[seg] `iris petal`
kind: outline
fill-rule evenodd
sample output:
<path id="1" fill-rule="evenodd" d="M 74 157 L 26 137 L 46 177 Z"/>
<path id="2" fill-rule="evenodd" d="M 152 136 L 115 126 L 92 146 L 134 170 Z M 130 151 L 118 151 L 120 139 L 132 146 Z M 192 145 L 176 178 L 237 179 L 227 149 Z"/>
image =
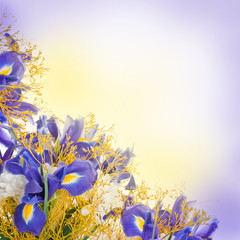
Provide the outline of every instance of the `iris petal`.
<path id="1" fill-rule="evenodd" d="M 29 203 L 22 203 L 16 208 L 14 216 L 14 223 L 19 232 L 29 232 L 34 235 L 37 236 L 41 233 L 46 221 L 46 217 L 45 215 L 40 209 L 37 204 L 33 205 Z"/>
<path id="2" fill-rule="evenodd" d="M 202 238 L 206 238 L 211 236 L 213 232 L 217 229 L 218 225 L 218 220 L 216 219 L 212 219 L 212 222 L 208 225 L 204 225 L 200 226 L 196 232 L 196 234 L 194 235 L 198 236 Z"/>
<path id="3" fill-rule="evenodd" d="M 183 204 L 186 199 L 186 197 L 185 196 L 181 194 L 176 200 L 173 206 L 172 211 L 172 221 L 171 225 L 174 226 L 176 225 L 179 220 L 181 216 L 182 212 L 182 208 Z"/>
<path id="4" fill-rule="evenodd" d="M 38 168 L 39 164 L 36 160 L 37 158 L 37 157 L 36 153 L 32 150 L 31 152 L 28 150 L 24 148 L 23 148 L 16 157 L 5 161 L 5 167 L 7 171 L 13 174 L 21 174 L 25 175 L 27 169 L 27 165 L 32 166 L 30 167 Z"/>
<path id="5" fill-rule="evenodd" d="M 0 164 L 0 174 L 2 174 L 3 170 L 3 166 L 4 165 Z"/>
<path id="6" fill-rule="evenodd" d="M 10 132 L 6 129 L 4 127 L 0 126 L 0 143 L 4 145 L 6 148 L 11 142 L 11 136 Z M 1 115 L 1 110 L 0 112 L 0 117 Z"/>
<path id="7" fill-rule="evenodd" d="M 123 229 L 123 230 L 127 237 L 141 236 L 142 235 L 144 223 L 147 212 L 152 211 L 150 208 L 144 205 L 140 204 L 134 206 L 128 207 L 127 208 L 122 214 L 121 218 L 121 222 Z"/>
<path id="8" fill-rule="evenodd" d="M 171 215 L 168 211 L 164 210 L 159 210 L 158 213 L 158 223 L 162 222 L 160 223 L 164 224 L 164 226 L 168 225 L 171 217 Z"/>
<path id="9" fill-rule="evenodd" d="M 12 65 L 4 65 L 6 66 L 2 66 L 0 70 L 0 74 L 7 75 L 9 75 L 11 73 L 12 69 Z"/>
<path id="10" fill-rule="evenodd" d="M 132 189 L 130 190 L 136 190 L 137 186 L 136 185 L 135 180 L 132 174 L 130 178 L 130 179 L 126 187 L 127 191 L 128 190 Z"/>
<path id="11" fill-rule="evenodd" d="M 23 77 L 25 69 L 25 67 L 23 63 L 20 55 L 15 52 L 9 51 L 5 51 L 0 54 L 0 74 L 4 75 L 8 82 L 8 78 L 11 81 L 12 76 L 16 80 L 17 80 L 16 84 L 18 85 Z"/>
<path id="12" fill-rule="evenodd" d="M 186 239 L 189 240 L 202 240 L 202 238 L 200 237 L 194 236 L 190 236 Z"/>
<path id="13" fill-rule="evenodd" d="M 29 103 L 25 102 L 20 102 L 14 101 L 16 102 L 7 102 L 6 104 L 7 106 L 16 108 L 19 111 L 30 111 L 34 113 L 35 114 L 37 113 L 39 109 L 35 106 Z"/>
<path id="14" fill-rule="evenodd" d="M 73 142 L 76 143 L 81 136 L 82 133 L 84 128 L 84 119 L 82 118 L 74 120 L 69 116 L 67 116 L 65 123 L 64 128 L 60 141 L 60 145 L 66 144 L 66 143 L 69 138 L 69 142 Z"/>
<path id="15" fill-rule="evenodd" d="M 61 187 L 62 188 L 66 190 L 73 196 L 78 196 L 91 189 L 93 185 L 97 178 L 97 173 L 90 162 L 77 159 L 67 167 L 67 171 L 66 172 L 62 178 L 62 182 Z M 56 172 L 57 175 L 61 176 L 61 169 Z"/>
<path id="16" fill-rule="evenodd" d="M 188 240 L 189 235 L 191 231 L 191 230 L 188 226 L 187 228 L 181 231 L 177 232 L 174 236 L 175 236 L 174 240 Z"/>
<path id="17" fill-rule="evenodd" d="M 143 228 L 142 239 L 147 240 L 148 240 L 152 239 L 153 232 L 154 228 L 154 222 L 153 217 L 151 212 L 148 212 L 146 215 L 145 222 Z M 153 238 L 154 239 L 159 239 L 159 230 L 158 226 L 155 226 L 155 230 Z"/>
<path id="18" fill-rule="evenodd" d="M 30 181 L 26 184 L 25 189 L 25 195 L 27 195 L 31 193 L 38 193 L 42 191 L 43 190 L 41 186 L 40 186 L 38 182 L 33 180 L 34 181 Z"/>
<path id="19" fill-rule="evenodd" d="M 53 118 L 51 118 L 47 120 L 47 127 L 49 131 L 55 139 L 55 141 L 58 137 L 58 127 L 55 119 Z"/>

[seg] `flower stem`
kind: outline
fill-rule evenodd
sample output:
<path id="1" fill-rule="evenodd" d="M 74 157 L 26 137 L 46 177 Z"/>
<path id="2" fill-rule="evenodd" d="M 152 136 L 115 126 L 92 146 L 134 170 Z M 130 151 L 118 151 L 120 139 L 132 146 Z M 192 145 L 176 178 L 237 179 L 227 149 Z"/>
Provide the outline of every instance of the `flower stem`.
<path id="1" fill-rule="evenodd" d="M 48 198 L 48 185 L 47 178 L 47 174 L 46 172 L 44 179 L 44 187 L 45 191 L 44 204 L 44 212 L 46 216 L 47 218 L 48 216 L 48 210 L 47 206 Z"/>
<path id="2" fill-rule="evenodd" d="M 173 235 L 173 233 L 171 233 L 168 239 L 169 240 L 171 240 Z"/>
<path id="3" fill-rule="evenodd" d="M 40 165 L 40 173 L 42 177 L 43 175 L 43 167 L 44 166 Z"/>
<path id="4" fill-rule="evenodd" d="M 152 239 L 154 239 L 155 232 L 157 221 L 157 216 L 154 223 L 154 224 L 152 236 Z"/>
<path id="5" fill-rule="evenodd" d="M 100 225 L 101 224 L 99 224 L 95 226 L 91 232 L 92 233 L 94 233 Z M 86 236 L 82 239 L 85 240 L 86 240 L 90 237 L 88 236 Z"/>
<path id="6" fill-rule="evenodd" d="M 14 88 L 12 86 L 8 85 L 0 85 L 0 87 L 10 88 Z"/>

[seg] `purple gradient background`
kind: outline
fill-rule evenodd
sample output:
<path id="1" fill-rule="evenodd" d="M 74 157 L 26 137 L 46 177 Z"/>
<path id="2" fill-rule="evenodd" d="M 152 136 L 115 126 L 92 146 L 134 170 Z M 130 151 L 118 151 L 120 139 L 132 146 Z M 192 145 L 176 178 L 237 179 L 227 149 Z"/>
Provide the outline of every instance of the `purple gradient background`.
<path id="1" fill-rule="evenodd" d="M 224 91 L 221 91 L 221 102 L 215 103 L 216 118 L 213 125 L 214 130 L 218 132 L 224 140 L 223 145 L 219 146 L 219 151 L 221 155 L 216 163 L 216 170 L 221 171 L 217 173 L 213 172 L 211 176 L 206 176 L 203 171 L 202 178 L 209 178 L 209 185 L 203 185 L 203 188 L 196 189 L 196 192 L 189 192 L 190 197 L 204 201 L 201 205 L 210 213 L 216 216 L 220 221 L 220 225 L 218 230 L 214 236 L 214 239 L 221 240 L 238 240 L 240 233 L 240 170 L 240 99 L 239 94 L 240 86 L 240 30 L 239 26 L 240 22 L 240 1 L 204 0 L 200 1 L 142 1 L 138 0 L 120 1 L 60 1 L 8 0 L 1 0 L 0 5 L 1 11 L 7 6 L 10 14 L 16 17 L 17 21 L 16 27 L 25 34 L 27 38 L 33 38 L 41 49 L 41 41 L 47 42 L 46 38 L 50 31 L 57 32 L 67 33 L 68 25 L 72 23 L 76 26 L 76 21 L 83 20 L 79 24 L 83 25 L 86 18 L 90 23 L 92 18 L 97 17 L 99 12 L 103 11 L 111 13 L 117 10 L 124 19 L 124 12 L 146 12 L 154 16 L 156 23 L 169 25 L 169 22 L 176 21 L 187 31 L 196 31 L 196 34 L 207 34 L 203 37 L 215 46 L 221 78 L 215 80 L 224 86 Z M 66 25 L 58 25 L 55 16 L 66 18 Z M 205 202 L 206 198 L 210 202 Z M 164 19 L 166 23 L 162 22 Z"/>

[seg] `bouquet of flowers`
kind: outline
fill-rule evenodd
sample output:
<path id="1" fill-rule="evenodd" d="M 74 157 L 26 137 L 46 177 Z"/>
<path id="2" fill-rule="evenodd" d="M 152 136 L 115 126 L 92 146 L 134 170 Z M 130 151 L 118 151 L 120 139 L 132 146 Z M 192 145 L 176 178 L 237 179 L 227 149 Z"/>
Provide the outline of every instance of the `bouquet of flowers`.
<path id="1" fill-rule="evenodd" d="M 154 192 L 144 183 L 137 186 L 134 179 L 134 166 L 132 160 L 135 156 L 132 149 L 120 150 L 113 147 L 113 139 L 109 131 L 104 128 L 100 128 L 91 114 L 85 118 L 81 117 L 74 120 L 68 115 L 64 123 L 54 116 L 38 115 L 38 120 L 34 121 L 42 106 L 40 87 L 37 78 L 46 70 L 43 65 L 44 59 L 40 53 L 34 56 L 35 46 L 18 38 L 18 33 L 9 34 L 11 27 L 3 28 L 1 23 L 0 40 L 0 163 L 0 239 L 52 239 L 82 239 L 141 239 L 209 240 L 218 225 L 217 219 L 212 219 L 203 211 L 194 208 L 195 201 L 188 201 L 182 193 L 175 191 L 163 191 L 159 189 Z M 30 103 L 26 102 L 27 94 L 33 92 L 37 97 Z M 172 207 L 163 201 L 168 196 L 176 199 Z"/>

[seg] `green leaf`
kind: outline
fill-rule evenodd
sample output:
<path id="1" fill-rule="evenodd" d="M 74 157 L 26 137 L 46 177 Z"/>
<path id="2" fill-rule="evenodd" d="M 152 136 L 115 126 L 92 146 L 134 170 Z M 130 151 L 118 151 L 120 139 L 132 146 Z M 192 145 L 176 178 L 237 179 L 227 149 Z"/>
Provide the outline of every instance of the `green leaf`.
<path id="1" fill-rule="evenodd" d="M 49 210 L 51 210 L 55 205 L 60 195 L 57 191 L 56 191 L 49 200 L 48 202 L 51 203 L 49 207 Z"/>
<path id="2" fill-rule="evenodd" d="M 100 225 L 101 224 L 99 224 L 95 226 L 91 232 L 92 233 L 94 233 Z M 82 239 L 85 240 L 86 240 L 90 237 L 88 236 L 87 236 Z"/>
<path id="3" fill-rule="evenodd" d="M 0 239 L 5 240 L 9 240 L 11 239 L 7 238 L 2 234 L 0 234 Z"/>
<path id="4" fill-rule="evenodd" d="M 169 240 L 171 240 L 173 235 L 173 233 L 171 233 L 168 239 Z"/>
<path id="5" fill-rule="evenodd" d="M 74 208 L 72 209 L 70 209 L 70 210 L 66 212 L 64 220 L 64 222 L 71 217 L 73 213 L 78 209 Z"/>
<path id="6" fill-rule="evenodd" d="M 72 232 L 72 231 L 68 224 L 66 224 L 66 222 L 71 216 L 72 218 L 72 214 L 75 212 L 76 212 L 77 209 L 75 208 L 73 208 L 71 209 L 67 211 L 66 211 L 62 226 L 64 226 L 62 231 L 63 235 L 64 236 L 65 236 Z M 57 227 L 55 231 L 59 231 L 59 226 L 58 228 Z M 68 236 L 64 238 L 64 239 L 68 239 Z"/>
<path id="7" fill-rule="evenodd" d="M 64 229 L 63 230 L 63 236 L 65 236 L 72 232 L 72 229 L 68 226 L 70 225 L 66 225 Z M 66 239 L 69 237 L 64 238 Z"/>
<path id="8" fill-rule="evenodd" d="M 44 204 L 40 203 L 39 202 L 38 206 L 44 213 Z"/>

